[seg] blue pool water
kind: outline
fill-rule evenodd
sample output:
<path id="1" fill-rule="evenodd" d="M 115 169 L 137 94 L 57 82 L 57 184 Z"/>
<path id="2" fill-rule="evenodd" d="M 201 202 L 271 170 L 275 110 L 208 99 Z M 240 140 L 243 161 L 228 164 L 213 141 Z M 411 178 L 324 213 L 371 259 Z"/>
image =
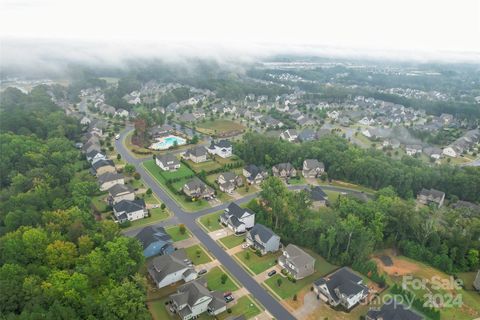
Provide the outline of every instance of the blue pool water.
<path id="1" fill-rule="evenodd" d="M 178 146 L 186 144 L 186 140 L 180 137 L 171 135 L 159 139 L 157 142 L 153 143 L 150 147 L 150 149 L 159 150 L 165 150 L 175 145 L 175 141 Z"/>

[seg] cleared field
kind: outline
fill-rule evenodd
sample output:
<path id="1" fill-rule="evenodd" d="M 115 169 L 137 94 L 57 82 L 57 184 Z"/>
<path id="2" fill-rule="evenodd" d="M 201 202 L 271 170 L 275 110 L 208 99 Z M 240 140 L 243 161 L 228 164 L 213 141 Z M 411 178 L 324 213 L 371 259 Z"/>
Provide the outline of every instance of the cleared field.
<path id="1" fill-rule="evenodd" d="M 229 249 L 233 248 L 243 243 L 245 238 L 243 237 L 245 236 L 230 235 L 219 240 L 223 245 Z"/>
<path id="2" fill-rule="evenodd" d="M 275 253 L 271 253 L 263 256 L 259 256 L 252 250 L 248 249 L 238 253 L 234 255 L 241 261 L 255 274 L 259 274 L 271 267 L 276 265 L 276 259 L 280 256 L 280 252 Z"/>
<path id="3" fill-rule="evenodd" d="M 215 291 L 219 291 L 223 292 L 234 291 L 238 289 L 237 285 L 233 282 L 230 276 L 220 267 L 213 267 L 205 276 L 207 281 L 207 285 L 210 290 Z M 227 280 L 223 284 L 221 280 L 223 274 L 227 274 Z"/>
<path id="4" fill-rule="evenodd" d="M 198 132 L 209 135 L 219 135 L 235 131 L 241 131 L 246 128 L 241 124 L 233 121 L 222 119 L 217 119 L 217 120 L 198 123 L 196 129 Z"/>
<path id="5" fill-rule="evenodd" d="M 175 226 L 167 228 L 165 230 L 171 237 L 174 242 L 175 242 L 187 239 L 187 238 L 191 237 L 190 233 L 187 228 L 184 233 L 181 233 L 180 231 L 180 227 L 178 226 Z"/>
<path id="6" fill-rule="evenodd" d="M 219 211 L 203 216 L 199 219 L 199 222 L 210 232 L 218 230 L 222 228 L 222 226 L 219 221 L 219 216 L 224 212 L 222 211 Z"/>
<path id="7" fill-rule="evenodd" d="M 185 249 L 187 255 L 194 265 L 199 265 L 207 263 L 211 261 L 211 259 L 207 254 L 204 249 L 201 245 L 197 244 L 197 245 L 192 246 Z"/>
<path id="8" fill-rule="evenodd" d="M 194 172 L 199 173 L 203 171 L 208 172 L 212 171 L 213 170 L 219 169 L 221 166 L 220 164 L 212 160 L 207 160 L 209 161 L 199 163 L 195 163 L 189 160 L 187 160 L 188 165 L 189 164 L 193 171 L 196 171 Z"/>

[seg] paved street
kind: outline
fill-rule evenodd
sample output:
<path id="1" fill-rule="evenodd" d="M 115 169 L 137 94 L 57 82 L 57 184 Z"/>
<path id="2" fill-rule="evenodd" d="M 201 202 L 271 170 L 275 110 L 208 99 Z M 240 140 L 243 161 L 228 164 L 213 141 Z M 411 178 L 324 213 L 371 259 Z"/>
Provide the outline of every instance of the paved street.
<path id="1" fill-rule="evenodd" d="M 115 147 L 124 160 L 134 165 L 136 169 L 141 175 L 146 185 L 151 188 L 155 194 L 172 212 L 179 222 L 184 224 L 192 233 L 219 262 L 259 301 L 268 311 L 275 318 L 284 320 L 295 319 L 282 305 L 269 294 L 241 267 L 200 227 L 196 224 L 195 219 L 203 215 L 220 210 L 225 208 L 228 204 L 223 204 L 219 206 L 192 213 L 187 213 L 172 199 L 163 190 L 143 168 L 141 165 L 142 160 L 133 157 L 125 147 L 122 142 L 126 134 L 132 128 L 122 131 L 120 139 L 115 141 Z M 242 203 L 254 198 L 256 195 L 251 195 L 236 201 Z M 134 229 L 128 232 L 135 235 Z"/>

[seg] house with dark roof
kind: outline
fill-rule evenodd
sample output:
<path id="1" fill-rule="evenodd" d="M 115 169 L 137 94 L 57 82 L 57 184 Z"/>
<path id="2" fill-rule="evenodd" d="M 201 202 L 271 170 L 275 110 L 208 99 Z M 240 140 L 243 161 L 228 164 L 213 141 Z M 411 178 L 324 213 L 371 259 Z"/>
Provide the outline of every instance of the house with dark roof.
<path id="1" fill-rule="evenodd" d="M 193 198 L 200 199 L 209 199 L 214 197 L 215 193 L 215 192 L 212 188 L 207 185 L 197 177 L 194 177 L 186 183 L 183 187 L 183 192 L 188 196 L 193 199 Z"/>
<path id="2" fill-rule="evenodd" d="M 215 316 L 225 311 L 226 311 L 226 303 L 222 292 L 216 291 L 208 291 L 206 280 L 202 278 L 183 285 L 177 289 L 177 292 L 169 296 L 173 312 L 177 314 L 183 320 L 195 319 L 205 312 L 211 316 Z"/>
<path id="3" fill-rule="evenodd" d="M 424 319 L 424 317 L 415 312 L 412 308 L 406 306 L 398 302 L 393 299 L 385 303 L 381 308 L 377 309 L 370 309 L 367 313 L 365 317 L 366 320 L 420 320 Z"/>
<path id="4" fill-rule="evenodd" d="M 100 160 L 106 160 L 107 158 L 105 154 L 100 151 L 95 147 L 94 149 L 86 152 L 86 160 L 93 164 L 94 163 Z"/>
<path id="5" fill-rule="evenodd" d="M 316 187 L 312 187 L 309 191 L 310 198 L 312 202 L 312 207 L 316 209 L 326 206 L 328 197 L 327 195 L 320 186 L 314 186 Z"/>
<path id="6" fill-rule="evenodd" d="M 298 134 L 296 130 L 292 129 L 288 129 L 286 130 L 280 134 L 280 136 L 283 140 L 287 140 L 287 141 L 291 142 L 295 141 L 298 137 Z"/>
<path id="7" fill-rule="evenodd" d="M 248 165 L 243 168 L 243 174 L 246 179 L 248 184 L 254 184 L 258 185 L 261 184 L 268 175 L 268 173 L 265 169 L 257 167 L 256 165 L 252 164 Z"/>
<path id="8" fill-rule="evenodd" d="M 128 221 L 133 221 L 141 219 L 147 216 L 148 214 L 145 203 L 143 199 L 133 200 L 134 201 L 126 200 L 122 200 L 117 203 L 113 205 L 113 211 L 116 222 L 122 223 Z"/>
<path id="9" fill-rule="evenodd" d="M 279 250 L 280 246 L 280 237 L 274 233 L 271 229 L 261 224 L 256 223 L 251 230 L 247 231 L 246 239 L 246 243 L 251 247 L 257 250 L 259 250 L 262 255 L 264 255 L 270 252 L 275 252 Z"/>
<path id="10" fill-rule="evenodd" d="M 342 267 L 342 268 L 327 276 L 319 279 L 314 282 L 314 290 L 318 297 L 335 307 L 340 305 L 349 310 L 359 303 L 362 300 L 367 297 L 369 290 L 363 283 L 363 279 L 347 267 Z"/>
<path id="11" fill-rule="evenodd" d="M 141 244 L 143 249 L 143 254 L 146 258 L 159 255 L 170 254 L 176 250 L 173 246 L 173 240 L 163 227 L 159 227 L 147 226 L 142 229 L 135 237 Z"/>
<path id="12" fill-rule="evenodd" d="M 222 173 L 217 177 L 216 181 L 219 185 L 219 189 L 223 192 L 230 193 L 230 194 L 238 187 L 244 186 L 243 185 L 243 181 L 242 177 L 232 172 L 224 172 L 226 173 Z"/>
<path id="13" fill-rule="evenodd" d="M 426 205 L 433 204 L 437 206 L 438 208 L 442 206 L 445 198 L 445 194 L 444 192 L 433 189 L 427 189 L 423 188 L 419 193 L 417 196 L 417 202 L 422 203 L 420 204 Z"/>
<path id="14" fill-rule="evenodd" d="M 278 259 L 278 264 L 290 275 L 295 279 L 299 280 L 308 276 L 315 272 L 315 259 L 299 247 L 293 244 L 288 244 L 284 249 L 282 255 Z"/>
<path id="15" fill-rule="evenodd" d="M 255 224 L 255 213 L 249 209 L 245 209 L 232 202 L 224 211 L 220 216 L 220 221 L 223 225 L 228 227 L 237 234 L 246 232 L 246 231 L 251 229 Z"/>
<path id="16" fill-rule="evenodd" d="M 115 185 L 108 189 L 109 197 L 108 195 L 108 200 L 110 204 L 111 205 L 115 204 L 121 201 L 122 200 L 127 200 L 131 201 L 135 200 L 135 195 L 134 191 L 130 186 L 122 184 L 115 184 Z"/>
<path id="17" fill-rule="evenodd" d="M 172 154 L 166 154 L 162 155 L 158 155 L 155 160 L 156 164 L 164 171 L 175 171 L 180 168 L 181 165 L 179 160 Z"/>
<path id="18" fill-rule="evenodd" d="M 110 173 L 108 172 L 98 176 L 97 178 L 99 185 L 99 189 L 102 191 L 108 190 L 112 187 L 117 184 L 125 184 L 124 177 L 122 174 L 114 173 Z"/>
<path id="19" fill-rule="evenodd" d="M 92 168 L 94 171 L 96 175 L 101 175 L 105 173 L 116 173 L 116 169 L 113 161 L 111 160 L 106 160 L 102 159 L 92 164 Z"/>
<path id="20" fill-rule="evenodd" d="M 232 156 L 233 147 L 232 146 L 231 142 L 227 140 L 221 140 L 217 142 L 212 141 L 212 142 L 208 149 L 208 152 L 213 155 L 217 155 L 222 158 L 228 158 Z"/>
<path id="21" fill-rule="evenodd" d="M 147 269 L 150 276 L 156 285 L 157 288 L 162 288 L 176 283 L 180 281 L 188 282 L 196 279 L 198 275 L 188 258 L 184 249 L 180 249 L 169 254 L 158 256 L 149 261 L 147 265 Z"/>
<path id="22" fill-rule="evenodd" d="M 282 179 L 288 180 L 290 178 L 295 177 L 297 176 L 297 172 L 295 168 L 289 163 L 281 163 L 272 167 L 272 172 L 275 177 L 278 177 Z"/>
<path id="23" fill-rule="evenodd" d="M 316 132 L 311 129 L 304 129 L 303 131 L 298 134 L 298 140 L 301 142 L 313 141 L 314 140 L 317 138 Z"/>
<path id="24" fill-rule="evenodd" d="M 195 163 L 207 162 L 208 158 L 208 153 L 207 149 L 203 146 L 196 146 L 190 149 L 189 149 L 184 153 L 183 158 L 189 160 L 190 160 Z"/>
<path id="25" fill-rule="evenodd" d="M 320 176 L 325 171 L 325 167 L 323 163 L 318 161 L 317 159 L 305 159 L 303 162 L 303 168 L 302 173 L 305 178 L 316 178 Z"/>

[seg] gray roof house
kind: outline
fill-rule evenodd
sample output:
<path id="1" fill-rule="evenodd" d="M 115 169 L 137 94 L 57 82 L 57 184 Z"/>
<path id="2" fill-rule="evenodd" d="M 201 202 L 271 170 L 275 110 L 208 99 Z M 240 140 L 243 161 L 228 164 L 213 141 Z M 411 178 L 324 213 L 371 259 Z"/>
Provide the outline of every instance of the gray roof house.
<path id="1" fill-rule="evenodd" d="M 292 177 L 296 177 L 297 173 L 295 168 L 289 163 L 281 163 L 272 167 L 272 172 L 275 177 L 279 177 L 283 179 L 288 179 Z"/>
<path id="2" fill-rule="evenodd" d="M 98 176 L 97 178 L 99 185 L 100 190 L 103 191 L 107 190 L 116 184 L 124 184 L 124 176 L 121 174 L 108 172 Z"/>
<path id="3" fill-rule="evenodd" d="M 148 211 L 146 208 L 145 203 L 143 199 L 139 199 L 137 200 L 122 200 L 113 205 L 113 210 L 114 216 L 117 222 L 122 223 L 128 221 L 133 221 L 141 219 L 148 215 Z"/>
<path id="4" fill-rule="evenodd" d="M 162 288 L 181 281 L 189 282 L 197 278 L 197 274 L 193 266 L 188 259 L 184 249 L 179 249 L 168 255 L 164 255 L 158 256 L 148 262 L 147 269 L 150 276 L 158 288 Z"/>
<path id="5" fill-rule="evenodd" d="M 280 134 L 280 137 L 285 140 L 292 142 L 296 140 L 298 138 L 298 134 L 296 130 L 292 129 L 288 129 L 286 130 Z"/>
<path id="6" fill-rule="evenodd" d="M 460 200 L 450 206 L 456 209 L 468 210 L 468 211 L 480 213 L 480 206 L 474 203 Z"/>
<path id="7" fill-rule="evenodd" d="M 211 316 L 215 316 L 225 311 L 226 309 L 226 303 L 222 292 L 207 290 L 206 281 L 202 279 L 199 279 L 183 285 L 177 290 L 177 292 L 169 296 L 174 313 L 177 313 L 181 320 L 186 320 L 193 319 L 206 312 Z"/>
<path id="8" fill-rule="evenodd" d="M 444 192 L 433 189 L 428 190 L 428 189 L 423 188 L 417 196 L 417 201 L 422 204 L 426 205 L 430 204 L 434 204 L 440 208 L 443 204 L 445 198 L 445 194 Z"/>
<path id="9" fill-rule="evenodd" d="M 270 229 L 261 224 L 255 224 L 253 228 L 247 232 L 246 239 L 246 243 L 250 246 L 260 251 L 262 255 L 266 254 L 270 252 L 275 252 L 279 250 L 280 244 L 280 237 L 277 235 Z"/>
<path id="10" fill-rule="evenodd" d="M 181 165 L 179 160 L 172 154 L 167 154 L 163 155 L 158 155 L 155 160 L 156 164 L 164 171 L 175 171 L 180 168 Z"/>
<path id="11" fill-rule="evenodd" d="M 348 267 L 343 267 L 328 276 L 319 279 L 314 282 L 314 290 L 318 296 L 328 301 L 328 303 L 334 307 L 340 305 L 349 310 L 356 305 L 368 295 L 369 290 L 363 283 L 362 278 L 356 274 Z"/>
<path id="12" fill-rule="evenodd" d="M 315 259 L 303 250 L 297 246 L 292 244 L 288 244 L 285 248 L 282 255 L 278 259 L 278 264 L 284 269 L 294 278 L 298 280 L 307 277 L 315 272 Z"/>
<path id="13" fill-rule="evenodd" d="M 143 253 L 145 257 L 150 257 L 158 255 L 169 254 L 173 253 L 175 250 L 171 236 L 167 233 L 163 227 L 158 227 L 148 226 L 143 228 L 140 232 L 135 235 L 135 237 L 141 244 L 143 249 Z"/>
<path id="14" fill-rule="evenodd" d="M 208 160 L 208 153 L 207 149 L 203 146 L 196 146 L 192 148 L 187 150 L 183 155 L 184 159 L 191 160 L 192 162 L 199 163 L 204 162 Z"/>
<path id="15" fill-rule="evenodd" d="M 98 161 L 97 161 L 91 165 L 96 175 L 100 175 L 108 172 L 113 173 L 117 172 L 116 171 L 115 165 L 113 161 L 112 160 L 108 160 L 102 159 Z"/>
<path id="16" fill-rule="evenodd" d="M 217 178 L 217 182 L 221 191 L 228 193 L 232 193 L 237 187 L 239 187 L 243 186 L 243 181 L 242 177 L 232 172 L 224 172 L 226 173 L 221 173 Z"/>
<path id="17" fill-rule="evenodd" d="M 108 199 L 110 204 L 112 205 L 121 201 L 122 200 L 129 200 L 133 201 L 135 199 L 135 195 L 134 191 L 130 186 L 122 184 L 116 184 L 111 187 L 108 190 L 109 195 Z"/>
<path id="18" fill-rule="evenodd" d="M 194 177 L 186 183 L 183 187 L 183 192 L 188 196 L 192 198 L 203 198 L 208 199 L 214 197 L 215 192 L 212 188 L 207 185 L 197 177 Z"/>
<path id="19" fill-rule="evenodd" d="M 316 178 L 320 175 L 325 171 L 325 167 L 323 163 L 318 161 L 317 159 L 305 159 L 303 162 L 303 168 L 302 173 L 305 178 Z"/>
<path id="20" fill-rule="evenodd" d="M 245 166 L 243 169 L 243 174 L 249 184 L 261 184 L 266 177 L 268 176 L 268 172 L 264 169 L 260 168 L 253 164 L 252 164 Z"/>
<path id="21" fill-rule="evenodd" d="M 312 202 L 312 206 L 317 209 L 320 207 L 326 206 L 328 197 L 327 195 L 320 186 L 316 186 L 312 188 L 309 191 L 310 198 Z"/>
<path id="22" fill-rule="evenodd" d="M 249 209 L 245 209 L 232 202 L 224 211 L 219 218 L 221 223 L 229 228 L 236 233 L 243 233 L 253 227 L 255 223 L 255 213 Z"/>
<path id="23" fill-rule="evenodd" d="M 391 299 L 391 300 L 385 303 L 381 308 L 377 309 L 370 309 L 367 313 L 365 317 L 366 320 L 420 320 L 424 319 L 424 317 L 416 313 L 413 309 Z"/>
<path id="24" fill-rule="evenodd" d="M 317 136 L 316 132 L 311 129 L 306 129 L 304 130 L 298 134 L 298 140 L 302 142 L 312 141 L 316 139 L 317 137 Z"/>

